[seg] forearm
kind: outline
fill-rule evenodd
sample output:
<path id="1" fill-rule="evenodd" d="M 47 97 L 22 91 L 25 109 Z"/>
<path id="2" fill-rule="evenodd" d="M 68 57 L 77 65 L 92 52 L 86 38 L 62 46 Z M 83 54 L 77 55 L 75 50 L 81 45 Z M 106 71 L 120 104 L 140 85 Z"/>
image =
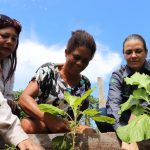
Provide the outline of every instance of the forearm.
<path id="1" fill-rule="evenodd" d="M 24 132 L 20 125 L 19 118 L 18 120 L 17 116 L 13 115 L 11 112 L 11 110 L 6 101 L 2 101 L 0 108 L 0 133 L 4 138 L 6 141 L 7 142 L 12 144 L 16 146 L 18 144 L 24 140 L 28 138 L 27 134 Z"/>
<path id="2" fill-rule="evenodd" d="M 52 133 L 64 133 L 70 131 L 69 126 L 69 122 L 65 120 L 62 118 L 52 115 L 48 113 L 45 113 L 44 116 L 44 121 L 45 125 L 49 128 Z"/>
<path id="3" fill-rule="evenodd" d="M 108 100 L 106 104 L 107 112 L 108 115 L 114 117 L 116 121 L 114 125 L 113 126 L 116 131 L 117 128 L 120 124 L 120 115 L 118 113 L 120 109 L 120 105 L 122 102 L 122 97 L 121 92 L 122 94 L 121 87 L 120 77 L 115 74 L 113 74 L 110 81 L 109 86 L 108 98 L 107 98 Z"/>
<path id="4" fill-rule="evenodd" d="M 30 116 L 39 120 L 43 121 L 44 119 L 44 112 L 43 112 L 38 108 L 38 104 L 36 102 L 31 96 L 25 95 L 21 95 L 20 99 L 19 100 L 19 104 L 20 106 L 25 112 L 26 113 Z"/>

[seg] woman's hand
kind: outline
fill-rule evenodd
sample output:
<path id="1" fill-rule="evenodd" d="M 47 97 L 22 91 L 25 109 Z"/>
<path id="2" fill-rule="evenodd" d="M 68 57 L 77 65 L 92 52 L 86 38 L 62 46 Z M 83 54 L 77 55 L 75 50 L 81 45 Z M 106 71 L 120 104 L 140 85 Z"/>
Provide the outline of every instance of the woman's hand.
<path id="1" fill-rule="evenodd" d="M 122 146 L 121 149 L 124 150 L 139 150 L 137 143 L 134 143 L 128 144 L 124 142 L 122 142 Z"/>
<path id="2" fill-rule="evenodd" d="M 21 150 L 44 150 L 44 148 L 39 145 L 35 143 L 31 140 L 29 139 L 27 139 L 19 143 L 17 147 Z"/>
<path id="3" fill-rule="evenodd" d="M 79 125 L 77 128 L 77 133 L 81 133 L 90 134 L 96 133 L 96 130 L 86 125 Z"/>
<path id="4" fill-rule="evenodd" d="M 69 126 L 69 122 L 68 122 L 61 118 L 55 117 L 55 116 L 48 113 L 45 113 L 44 116 L 44 122 L 45 124 L 52 133 L 62 133 L 69 132 L 70 131 Z"/>

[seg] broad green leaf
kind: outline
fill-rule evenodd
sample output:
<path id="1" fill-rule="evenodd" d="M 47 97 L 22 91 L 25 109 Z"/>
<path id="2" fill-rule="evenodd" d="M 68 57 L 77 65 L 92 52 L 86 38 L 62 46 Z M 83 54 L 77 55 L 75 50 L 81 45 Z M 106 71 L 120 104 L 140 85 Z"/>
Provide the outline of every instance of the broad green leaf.
<path id="1" fill-rule="evenodd" d="M 73 108 L 76 101 L 77 101 L 78 97 L 76 96 L 72 96 L 70 93 L 65 91 L 64 94 L 64 98 L 67 102 L 69 105 L 70 106 Z"/>
<path id="2" fill-rule="evenodd" d="M 48 104 L 39 104 L 38 106 L 41 111 L 49 113 L 53 115 L 65 115 L 65 111 L 58 108 L 52 105 Z"/>
<path id="3" fill-rule="evenodd" d="M 125 111 L 131 108 L 131 107 L 134 108 L 134 110 L 134 111 L 138 111 L 139 110 L 135 110 L 136 109 L 135 108 L 139 109 L 141 107 L 137 105 L 140 105 L 143 101 L 143 100 L 147 101 L 149 104 L 149 96 L 147 92 L 142 88 L 138 88 L 140 89 L 134 90 L 133 95 L 130 95 L 129 99 L 124 103 L 119 106 L 121 106 L 121 110 L 117 113 L 120 114 Z M 133 107 L 134 105 L 135 107 Z"/>
<path id="4" fill-rule="evenodd" d="M 134 114 L 136 116 L 138 116 L 144 114 L 144 107 L 140 105 L 135 105 L 137 106 L 134 106 L 130 109 L 133 115 Z"/>
<path id="5" fill-rule="evenodd" d="M 125 80 L 127 84 L 134 85 L 138 85 L 139 88 L 143 87 L 144 88 L 148 91 L 150 92 L 149 83 L 150 85 L 150 76 L 147 75 L 143 73 L 144 74 L 141 74 L 137 72 L 135 73 L 130 77 L 126 77 Z"/>
<path id="6" fill-rule="evenodd" d="M 64 93 L 64 97 L 65 99 L 71 107 L 75 110 L 77 110 L 83 101 L 84 100 L 87 98 L 94 89 L 90 89 L 84 93 L 81 97 L 73 96 L 69 95 L 71 94 L 67 92 Z"/>
<path id="7" fill-rule="evenodd" d="M 69 136 L 65 135 L 63 136 L 58 136 L 52 139 L 52 146 L 54 150 L 71 150 L 72 148 L 72 144 L 73 146 L 72 141 L 72 136 L 67 135 Z"/>
<path id="8" fill-rule="evenodd" d="M 146 92 L 150 95 L 150 81 L 146 88 Z"/>
<path id="9" fill-rule="evenodd" d="M 100 114 L 100 111 L 98 111 L 95 109 L 87 109 L 82 112 L 82 113 L 86 115 L 94 116 L 95 115 Z"/>
<path id="10" fill-rule="evenodd" d="M 85 99 L 92 93 L 94 89 L 90 89 L 84 93 L 81 97 L 77 97 L 79 98 L 75 101 L 74 106 L 75 109 L 79 109 L 78 108 Z"/>
<path id="11" fill-rule="evenodd" d="M 121 140 L 127 143 L 129 143 L 138 142 L 143 140 L 150 139 L 150 116 L 149 116 L 145 114 L 143 115 L 141 115 L 137 117 L 137 118 L 127 125 L 126 126 L 118 127 L 117 132 L 117 134 Z"/>
<path id="12" fill-rule="evenodd" d="M 92 119 L 99 122 L 106 122 L 110 124 L 114 124 L 115 123 L 115 119 L 110 117 L 104 116 L 95 116 L 90 118 Z"/>
<path id="13" fill-rule="evenodd" d="M 133 95 L 134 98 L 140 100 L 144 100 L 148 102 L 148 104 L 150 100 L 149 99 L 149 95 L 146 91 L 146 90 L 142 88 L 138 88 L 140 89 L 134 90 Z"/>
<path id="14" fill-rule="evenodd" d="M 129 99 L 124 103 L 120 105 L 121 107 L 120 111 L 117 113 L 120 114 L 125 111 L 129 109 L 134 105 L 138 105 L 139 103 L 139 101 L 132 96 L 134 95 L 130 95 Z"/>

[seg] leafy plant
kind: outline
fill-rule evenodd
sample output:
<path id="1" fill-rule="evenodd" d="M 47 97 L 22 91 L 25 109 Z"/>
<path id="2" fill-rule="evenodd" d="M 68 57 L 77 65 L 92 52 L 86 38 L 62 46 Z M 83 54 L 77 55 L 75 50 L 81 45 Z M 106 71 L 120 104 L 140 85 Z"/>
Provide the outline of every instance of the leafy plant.
<path id="1" fill-rule="evenodd" d="M 94 97 L 95 96 L 90 95 L 88 98 L 89 102 L 89 109 L 94 109 L 94 107 L 97 111 L 99 108 L 99 99 Z M 94 123 L 93 125 L 92 121 L 88 115 L 82 115 L 84 116 L 80 119 L 80 123 L 84 125 L 88 125 L 89 126 L 94 127 Z"/>
<path id="2" fill-rule="evenodd" d="M 13 145 L 11 146 L 6 144 L 5 143 L 4 148 L 1 149 L 5 150 L 17 150 L 17 148 Z"/>
<path id="3" fill-rule="evenodd" d="M 69 118 L 71 133 L 72 134 L 68 137 L 67 138 L 68 134 L 66 134 L 62 137 L 55 137 L 57 138 L 53 140 L 54 146 L 55 144 L 55 149 L 60 150 L 72 149 L 74 150 L 75 148 L 75 143 L 77 127 L 79 126 L 79 124 L 78 120 L 77 120 L 80 115 L 87 115 L 92 119 L 96 121 L 100 121 L 105 122 L 112 124 L 116 121 L 114 119 L 109 117 L 99 116 L 100 112 L 95 109 L 87 109 L 83 111 L 83 112 L 79 109 L 82 104 L 83 100 L 87 98 L 91 93 L 94 89 L 90 89 L 80 97 L 75 96 L 71 96 L 70 93 L 66 92 L 64 93 L 64 97 L 69 106 L 72 108 L 74 116 L 74 119 L 67 113 L 65 111 L 53 106 L 49 104 L 40 104 L 39 107 L 41 111 L 49 113 L 56 116 L 59 115 L 61 115 L 64 119 Z M 72 144 L 67 144 L 70 143 L 70 139 L 72 139 Z M 57 144 L 59 146 L 56 148 Z"/>
<path id="4" fill-rule="evenodd" d="M 15 101 L 18 101 L 19 98 L 23 91 L 23 90 L 20 89 L 20 90 L 14 92 L 14 95 Z"/>
<path id="5" fill-rule="evenodd" d="M 133 93 L 126 102 L 121 105 L 121 109 L 119 112 L 119 114 L 129 109 L 130 109 L 132 114 L 136 116 L 136 118 L 126 126 L 118 127 L 117 132 L 118 135 L 121 140 L 127 143 L 129 143 L 141 141 L 146 139 L 150 139 L 150 97 L 150 76 L 136 72 L 136 73 L 131 76 L 130 78 L 126 77 L 125 80 L 127 84 L 133 85 L 137 85 L 137 89 L 133 91 Z"/>
<path id="6" fill-rule="evenodd" d="M 18 105 L 18 107 L 19 111 L 18 109 L 19 113 L 18 116 L 20 120 L 21 120 L 26 117 L 27 117 L 27 115 Z M 19 91 L 15 91 L 14 94 L 14 98 L 17 104 L 19 99 L 19 98 L 23 91 L 24 90 L 17 90 Z"/>

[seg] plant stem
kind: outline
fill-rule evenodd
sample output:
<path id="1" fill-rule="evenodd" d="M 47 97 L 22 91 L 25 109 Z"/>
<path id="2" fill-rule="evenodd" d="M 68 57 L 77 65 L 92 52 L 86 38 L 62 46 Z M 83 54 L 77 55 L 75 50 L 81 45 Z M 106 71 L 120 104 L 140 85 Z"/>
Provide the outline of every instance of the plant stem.
<path id="1" fill-rule="evenodd" d="M 77 113 L 74 112 L 77 111 L 73 109 L 74 115 L 74 121 L 73 134 L 73 150 L 75 150 L 75 147 L 76 135 L 77 121 L 77 115 L 78 117 Z"/>

